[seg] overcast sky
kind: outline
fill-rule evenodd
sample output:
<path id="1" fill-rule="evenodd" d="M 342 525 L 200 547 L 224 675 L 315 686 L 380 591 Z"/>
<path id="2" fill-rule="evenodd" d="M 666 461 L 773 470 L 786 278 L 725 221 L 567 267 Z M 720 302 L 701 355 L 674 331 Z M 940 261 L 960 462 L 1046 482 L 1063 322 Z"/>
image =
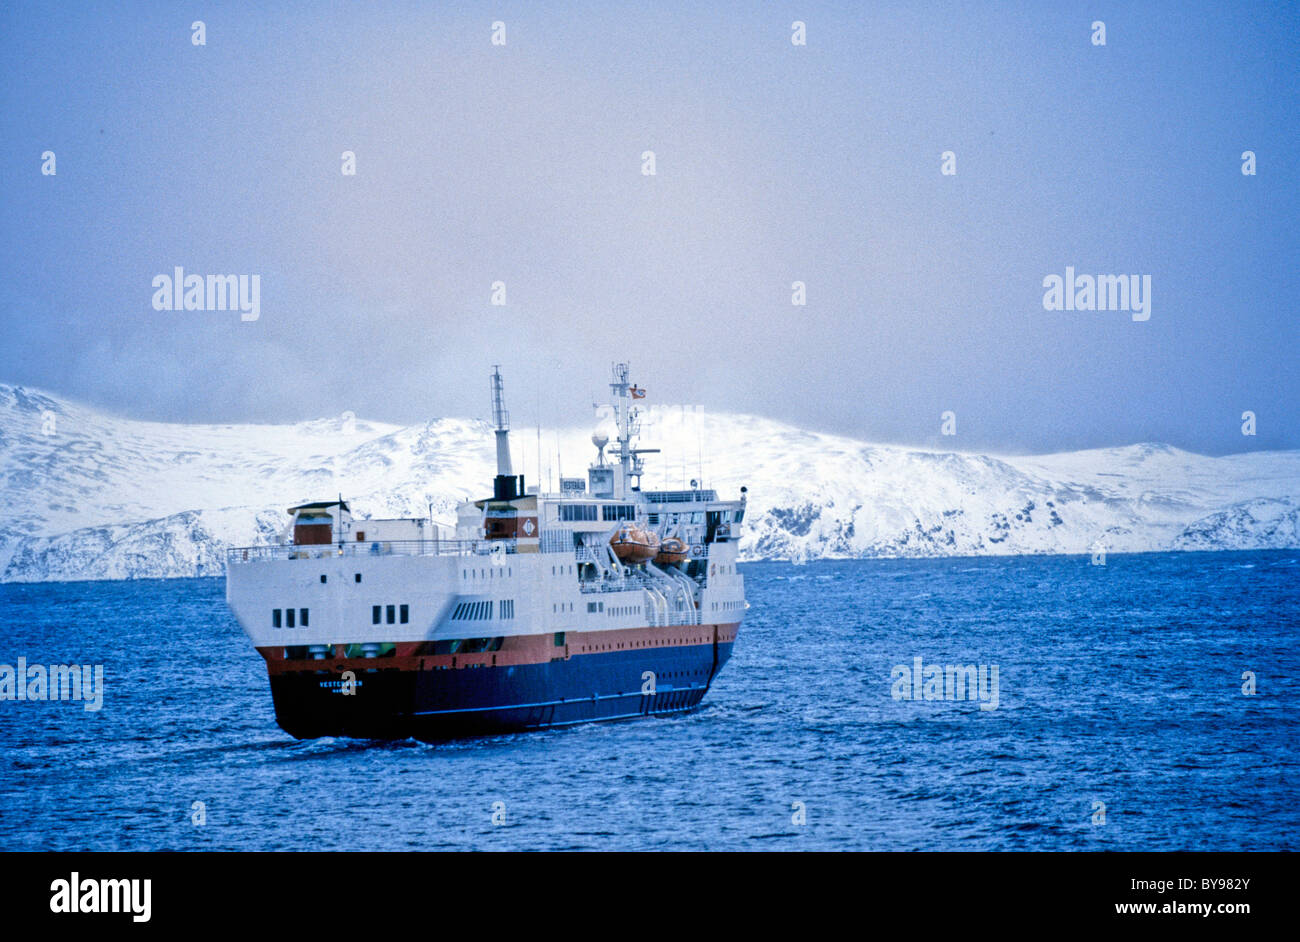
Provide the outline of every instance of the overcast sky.
<path id="1" fill-rule="evenodd" d="M 585 424 L 614 359 L 627 358 L 654 401 L 751 412 L 865 439 L 969 450 L 1033 452 L 1156 440 L 1207 453 L 1300 447 L 1298 117 L 1300 113 L 1300 13 L 1280 4 L 817 4 L 657 4 L 655 13 L 607 1 L 544 12 L 534 3 L 197 4 L 5 5 L 0 15 L 3 246 L 0 261 L 0 381 L 31 385 L 133 417 L 180 421 L 293 421 L 343 413 L 408 424 L 441 415 L 488 416 L 490 364 L 502 363 L 515 424 Z M 152 279 L 179 266 L 190 273 L 259 275 L 261 317 L 244 323 L 237 312 L 154 310 Z M 1080 273 L 1150 275 L 1150 320 L 1115 311 L 1044 311 L 1043 278 L 1072 266 Z M 1240 434 L 1245 410 L 1257 413 L 1258 436 Z M 957 435 L 940 436 L 942 412 L 955 412 Z M 793 20 L 806 22 L 807 46 L 791 44 Z M 494 281 L 506 283 L 506 306 L 490 304 Z M 203 19 L 207 45 L 191 44 L 193 20 Z M 1244 150 L 1256 152 L 1257 175 L 1241 173 Z M 793 281 L 806 283 L 806 306 L 791 304 Z M 341 173 L 343 151 L 356 153 L 356 176 Z M 44 151 L 56 152 L 56 175 L 41 174 Z M 955 153 L 956 175 L 941 174 L 942 152 Z M 1093 20 L 1105 21 L 1106 45 L 1093 45 Z M 496 20 L 506 22 L 505 46 L 491 44 Z M 643 151 L 654 151 L 656 175 L 643 175 Z"/>

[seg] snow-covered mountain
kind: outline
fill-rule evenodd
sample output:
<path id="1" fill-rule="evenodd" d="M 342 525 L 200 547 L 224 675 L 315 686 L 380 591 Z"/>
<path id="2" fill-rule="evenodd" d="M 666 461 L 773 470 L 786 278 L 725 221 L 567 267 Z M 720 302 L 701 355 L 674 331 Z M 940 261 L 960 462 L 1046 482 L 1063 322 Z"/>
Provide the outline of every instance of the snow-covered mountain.
<path id="1" fill-rule="evenodd" d="M 700 412 L 689 407 L 649 406 L 643 413 L 642 442 L 664 450 L 648 462 L 645 487 L 679 487 L 697 476 L 729 497 L 748 485 L 750 502 L 742 558 L 966 555 L 1113 552 L 1300 547 L 1300 451 L 1260 452 L 1211 459 L 1156 443 L 1032 457 L 1000 457 L 879 445 L 808 431 L 756 416 Z M 484 496 L 494 472 L 492 435 L 484 422 L 444 418 L 406 428 L 344 417 L 284 425 L 191 426 L 120 419 L 38 391 L 0 384 L 0 582 L 214 575 L 221 573 L 225 547 L 268 542 L 284 527 L 291 504 L 344 494 L 357 516 L 427 516 L 449 524 L 460 500 Z M 594 454 L 589 426 L 542 431 L 541 477 L 581 473 Z M 537 434 L 530 428 L 514 435 L 516 468 L 537 484 Z"/>

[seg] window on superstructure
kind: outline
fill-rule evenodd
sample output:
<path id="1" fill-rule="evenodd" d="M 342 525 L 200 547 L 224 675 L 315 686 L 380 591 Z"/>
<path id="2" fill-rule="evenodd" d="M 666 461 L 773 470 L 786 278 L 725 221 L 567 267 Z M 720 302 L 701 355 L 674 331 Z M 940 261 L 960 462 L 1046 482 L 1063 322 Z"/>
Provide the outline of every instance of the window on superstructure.
<path id="1" fill-rule="evenodd" d="M 372 624 L 381 624 L 381 606 L 375 604 L 372 608 Z"/>
<path id="2" fill-rule="evenodd" d="M 394 605 L 386 605 L 386 624 L 394 624 L 395 622 L 396 611 Z"/>
<path id="3" fill-rule="evenodd" d="M 285 622 L 287 628 L 295 628 L 295 611 L 292 607 L 285 610 Z"/>
<path id="4" fill-rule="evenodd" d="M 399 617 L 400 623 L 405 624 L 409 622 L 409 607 L 406 603 L 399 606 Z"/>
<path id="5" fill-rule="evenodd" d="M 309 626 L 309 611 L 306 607 L 299 610 L 299 623 L 301 627 L 305 628 Z"/>
<path id="6" fill-rule="evenodd" d="M 282 627 L 282 613 L 281 609 L 277 608 L 272 610 L 272 626 L 277 629 Z"/>

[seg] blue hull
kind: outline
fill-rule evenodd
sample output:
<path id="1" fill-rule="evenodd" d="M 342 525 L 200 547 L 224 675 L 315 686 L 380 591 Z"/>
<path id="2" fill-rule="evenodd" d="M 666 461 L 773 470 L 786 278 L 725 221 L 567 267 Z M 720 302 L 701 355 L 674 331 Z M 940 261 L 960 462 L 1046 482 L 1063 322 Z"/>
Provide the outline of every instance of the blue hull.
<path id="1" fill-rule="evenodd" d="M 305 671 L 271 676 L 271 687 L 279 726 L 297 738 L 340 736 L 363 738 L 414 738 L 433 741 L 678 712 L 692 709 L 703 699 L 716 675 L 731 655 L 732 642 L 587 654 L 535 664 L 414 670 L 379 667 L 356 672 L 354 693 L 346 695 L 336 673 Z M 647 672 L 654 673 L 653 692 L 649 692 Z"/>

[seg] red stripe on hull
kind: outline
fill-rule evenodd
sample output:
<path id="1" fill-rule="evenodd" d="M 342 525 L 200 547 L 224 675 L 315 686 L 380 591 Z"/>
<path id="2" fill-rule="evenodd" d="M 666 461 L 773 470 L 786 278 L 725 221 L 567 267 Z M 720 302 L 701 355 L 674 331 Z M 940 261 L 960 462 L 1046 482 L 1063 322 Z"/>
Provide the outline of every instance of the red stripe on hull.
<path id="1" fill-rule="evenodd" d="M 556 634 L 505 636 L 500 650 L 471 653 L 441 654 L 421 653 L 431 643 L 427 641 L 397 642 L 391 654 L 382 657 L 350 658 L 342 656 L 348 644 L 330 644 L 330 654 L 323 658 L 288 658 L 286 649 L 299 646 L 267 646 L 256 648 L 266 661 L 269 675 L 310 671 L 364 671 L 373 669 L 415 671 L 540 664 L 575 657 L 621 651 L 699 645 L 728 644 L 734 642 L 740 623 L 723 623 L 688 626 L 647 627 L 588 632 L 578 631 L 561 632 L 563 644 L 555 644 Z"/>

